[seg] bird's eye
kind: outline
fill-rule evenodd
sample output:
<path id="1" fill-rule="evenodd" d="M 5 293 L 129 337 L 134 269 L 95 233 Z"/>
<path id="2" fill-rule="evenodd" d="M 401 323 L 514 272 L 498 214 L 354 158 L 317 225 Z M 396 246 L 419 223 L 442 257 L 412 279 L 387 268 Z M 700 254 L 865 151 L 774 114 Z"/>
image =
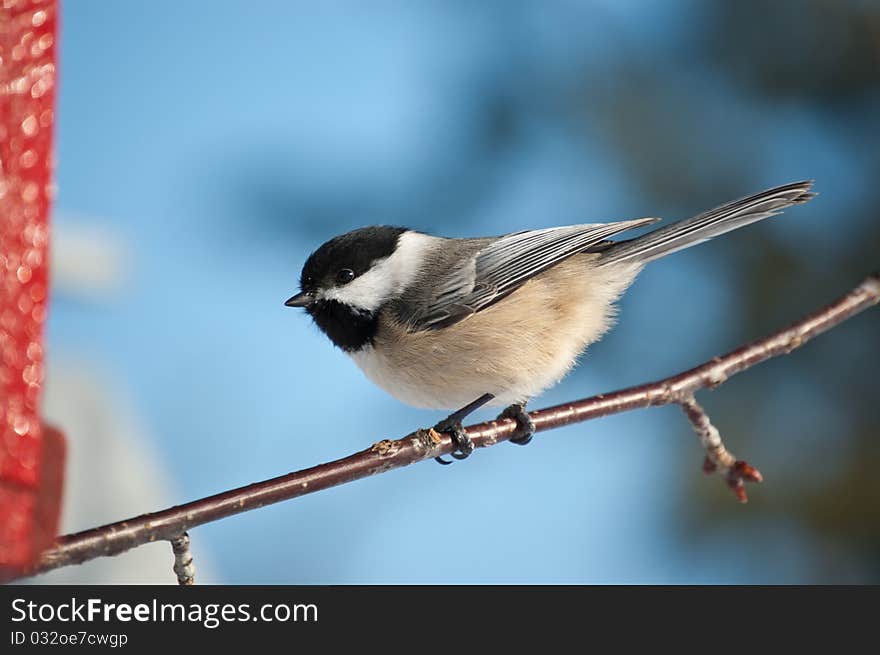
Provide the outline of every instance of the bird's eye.
<path id="1" fill-rule="evenodd" d="M 346 284 L 350 282 L 355 278 L 355 274 L 353 270 L 345 268 L 339 271 L 336 276 L 336 282 L 339 284 Z"/>

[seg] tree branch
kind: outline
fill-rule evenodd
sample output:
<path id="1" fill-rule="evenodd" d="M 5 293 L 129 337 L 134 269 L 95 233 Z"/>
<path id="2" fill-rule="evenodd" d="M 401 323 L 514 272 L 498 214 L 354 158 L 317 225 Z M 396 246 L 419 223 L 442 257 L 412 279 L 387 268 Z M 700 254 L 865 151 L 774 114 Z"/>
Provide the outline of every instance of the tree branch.
<path id="1" fill-rule="evenodd" d="M 454 450 L 450 438 L 431 429 L 420 429 L 401 439 L 380 441 L 369 448 L 348 457 L 153 513 L 59 538 L 54 547 L 44 552 L 31 575 L 105 556 L 114 555 L 156 540 L 170 540 L 174 547 L 179 581 L 192 581 L 191 559 L 184 533 L 196 526 L 446 454 Z M 707 451 L 705 470 L 721 472 L 743 501 L 742 480 L 760 481 L 758 470 L 734 458 L 724 447 L 718 433 L 692 396 L 697 390 L 717 387 L 733 375 L 775 356 L 789 353 L 817 335 L 830 329 L 880 301 L 880 273 L 875 273 L 842 298 L 786 328 L 679 374 L 651 383 L 531 412 L 537 432 L 634 409 L 678 403 L 685 411 Z M 471 425 L 465 429 L 477 447 L 488 447 L 509 439 L 517 425 L 511 418 Z"/>
<path id="2" fill-rule="evenodd" d="M 737 497 L 742 504 L 748 501 L 744 486 L 744 482 L 760 482 L 764 479 L 758 470 L 743 460 L 737 460 L 726 448 L 723 443 L 719 432 L 712 423 L 705 411 L 696 401 L 693 395 L 687 395 L 678 401 L 684 412 L 690 421 L 702 445 L 706 451 L 703 467 L 704 472 L 708 474 L 718 472 L 725 477 L 728 485 Z"/>
<path id="3" fill-rule="evenodd" d="M 185 532 L 170 541 L 175 558 L 173 569 L 177 577 L 178 584 L 182 586 L 190 586 L 195 584 L 195 569 L 192 556 L 190 550 L 190 539 L 187 533 Z"/>

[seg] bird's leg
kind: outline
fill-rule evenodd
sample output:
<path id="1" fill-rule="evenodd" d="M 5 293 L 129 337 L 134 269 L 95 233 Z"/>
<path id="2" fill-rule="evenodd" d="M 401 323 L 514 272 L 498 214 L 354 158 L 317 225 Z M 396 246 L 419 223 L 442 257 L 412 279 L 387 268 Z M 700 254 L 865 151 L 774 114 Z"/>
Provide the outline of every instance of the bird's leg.
<path id="1" fill-rule="evenodd" d="M 473 442 L 462 427 L 462 421 L 470 414 L 481 407 L 494 398 L 493 394 L 486 393 L 481 397 L 458 410 L 436 424 L 433 428 L 439 432 L 444 432 L 449 434 L 456 448 L 451 454 L 453 458 L 461 460 L 467 458 L 474 450 Z M 447 465 L 452 463 L 439 456 L 434 458 L 439 464 Z"/>
<path id="2" fill-rule="evenodd" d="M 518 445 L 525 445 L 530 442 L 535 431 L 535 424 L 525 409 L 526 402 L 510 404 L 498 417 L 498 419 L 513 418 L 517 423 L 517 427 L 512 438 L 508 441 Z"/>

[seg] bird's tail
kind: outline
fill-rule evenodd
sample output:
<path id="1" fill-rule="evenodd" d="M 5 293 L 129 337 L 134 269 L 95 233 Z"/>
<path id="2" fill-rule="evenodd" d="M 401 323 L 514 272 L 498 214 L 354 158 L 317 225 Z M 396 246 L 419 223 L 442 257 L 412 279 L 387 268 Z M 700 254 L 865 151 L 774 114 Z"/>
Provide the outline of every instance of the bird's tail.
<path id="1" fill-rule="evenodd" d="M 657 229 L 634 239 L 618 242 L 604 250 L 598 263 L 602 265 L 626 261 L 646 263 L 700 243 L 730 231 L 777 214 L 789 206 L 806 202 L 815 195 L 810 191 L 813 181 L 802 181 L 773 188 L 732 202 L 690 218 Z"/>

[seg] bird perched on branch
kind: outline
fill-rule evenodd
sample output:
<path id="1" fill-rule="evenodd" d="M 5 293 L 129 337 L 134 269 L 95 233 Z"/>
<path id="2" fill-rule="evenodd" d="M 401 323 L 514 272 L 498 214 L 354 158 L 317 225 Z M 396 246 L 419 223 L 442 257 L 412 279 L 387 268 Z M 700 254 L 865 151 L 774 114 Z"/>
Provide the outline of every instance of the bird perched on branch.
<path id="1" fill-rule="evenodd" d="M 627 240 L 613 241 L 612 236 L 659 221 L 655 218 L 555 227 L 482 238 L 441 238 L 400 227 L 376 226 L 357 229 L 327 241 L 310 256 L 301 271 L 300 292 L 287 300 L 284 305 L 304 308 L 332 342 L 346 352 L 372 381 L 407 404 L 434 409 L 460 408 L 434 427 L 450 434 L 457 449 L 452 456 L 463 460 L 474 447 L 461 425 L 464 417 L 485 403 L 507 406 L 500 416 L 518 421 L 513 443 L 528 444 L 535 428 L 524 407 L 530 398 L 558 382 L 574 366 L 580 354 L 612 325 L 614 303 L 648 262 L 776 214 L 787 207 L 810 200 L 812 181 L 803 181 L 773 188 Z"/>

